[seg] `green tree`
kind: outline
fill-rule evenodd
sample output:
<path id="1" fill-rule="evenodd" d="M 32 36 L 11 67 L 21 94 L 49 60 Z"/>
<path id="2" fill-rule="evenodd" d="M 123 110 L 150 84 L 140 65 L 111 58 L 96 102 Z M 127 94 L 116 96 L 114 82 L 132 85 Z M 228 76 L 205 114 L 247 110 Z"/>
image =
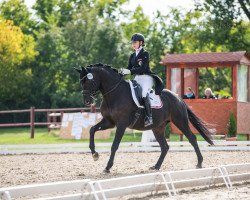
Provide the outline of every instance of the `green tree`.
<path id="1" fill-rule="evenodd" d="M 118 15 L 117 13 L 122 13 L 121 5 L 122 5 L 129 0 L 67 0 L 69 1 L 61 0 L 37 0 L 33 8 L 36 12 L 37 15 L 40 19 L 42 21 L 41 26 L 42 28 L 46 28 L 49 24 L 54 23 L 61 27 L 65 26 L 65 24 L 73 19 L 72 17 L 77 13 L 79 13 L 83 9 L 90 8 L 88 9 L 93 9 L 97 11 L 96 13 L 98 17 L 117 21 Z"/>
<path id="2" fill-rule="evenodd" d="M 36 12 L 36 15 L 44 22 L 49 22 L 48 18 L 55 13 L 56 13 L 56 9 L 55 9 L 58 4 L 59 0 L 37 0 L 33 7 L 33 8 Z"/>
<path id="3" fill-rule="evenodd" d="M 36 22 L 31 19 L 31 14 L 28 9 L 24 1 L 25 0 L 4 0 L 4 1 L 0 3 L 0 16 L 8 20 L 12 20 L 14 23 L 14 25 L 18 26 L 22 29 L 23 33 L 27 34 L 31 34 L 35 26 Z"/>
<path id="4" fill-rule="evenodd" d="M 132 14 L 133 15 L 129 16 L 129 20 L 130 21 L 121 23 L 121 25 L 123 29 L 124 34 L 127 39 L 130 40 L 132 34 L 134 33 L 138 33 L 138 32 L 143 34 L 146 36 L 148 32 L 149 24 L 150 26 L 150 21 L 148 17 L 143 13 L 143 8 L 140 6 L 138 6 Z"/>
<path id="5" fill-rule="evenodd" d="M 204 10 L 207 11 L 217 19 L 222 21 L 226 19 L 227 22 L 231 23 L 233 19 L 238 19 L 245 14 L 248 18 L 250 21 L 250 4 L 249 0 L 207 0 L 200 2 L 202 1 L 195 0 L 196 4 L 196 8 L 200 10 Z M 230 19 L 230 21 L 227 21 L 227 19 Z"/>
<path id="6" fill-rule="evenodd" d="M 128 2 L 130 0 L 96 0 L 95 2 L 95 6 L 98 11 L 98 15 L 103 18 L 108 18 L 114 20 L 119 20 L 118 18 L 119 14 L 124 14 L 124 12 L 121 7 L 124 3 Z"/>
<path id="7" fill-rule="evenodd" d="M 231 68 L 203 68 L 199 69 L 199 71 L 200 76 L 199 77 L 199 93 L 202 97 L 204 94 L 204 92 L 206 88 L 211 88 L 212 90 L 217 95 L 221 95 L 222 97 L 231 96 L 232 96 L 232 89 L 231 72 Z"/>
<path id="8" fill-rule="evenodd" d="M 122 36 L 122 30 L 116 25 L 115 21 L 107 19 L 103 19 L 99 17 L 97 9 L 85 5 L 72 15 L 72 20 L 64 24 L 66 26 L 61 27 L 56 23 L 49 23 L 45 29 L 41 29 L 36 33 L 39 55 L 36 60 L 37 64 L 34 68 L 34 74 L 36 74 L 36 82 L 32 85 L 34 86 L 35 96 L 46 101 L 38 102 L 40 107 L 59 107 L 82 106 L 82 98 L 79 91 L 81 90 L 78 79 L 78 76 L 73 69 L 73 67 L 85 66 L 99 62 L 109 64 L 116 67 L 124 67 L 127 62 L 127 51 L 123 50 L 127 48 Z"/>
<path id="9" fill-rule="evenodd" d="M 75 15 L 73 20 L 67 24 L 64 30 L 65 44 L 68 48 L 69 57 L 70 61 L 69 62 L 71 67 L 80 66 L 85 66 L 90 64 L 99 62 L 114 65 L 118 67 L 120 66 L 124 66 L 127 61 L 127 58 L 124 62 L 124 53 L 125 55 L 124 50 L 126 41 L 123 40 L 122 35 L 121 29 L 113 22 L 108 20 L 103 19 L 99 19 L 97 14 L 98 10 L 93 9 L 85 8 L 82 12 Z"/>
<path id="10" fill-rule="evenodd" d="M 66 47 L 64 45 L 64 40 L 62 32 L 62 28 L 55 26 L 57 25 L 52 25 L 46 29 L 48 30 L 41 30 L 36 34 L 37 39 L 39 55 L 36 59 L 36 64 L 33 69 L 34 73 L 35 79 L 32 85 L 33 87 L 34 95 L 37 99 L 35 105 L 46 108 L 55 107 L 65 107 L 70 106 L 74 103 L 79 106 L 79 102 L 72 100 L 71 94 L 72 88 L 70 90 L 71 84 L 71 79 L 70 75 L 73 74 L 68 70 L 67 72 L 67 61 L 68 55 L 66 51 Z M 43 98 L 43 101 L 39 100 Z M 72 101 L 70 105 L 70 100 Z"/>
<path id="11" fill-rule="evenodd" d="M 30 102 L 31 90 L 30 86 L 32 79 L 32 71 L 29 65 L 34 59 L 37 54 L 35 50 L 35 43 L 33 37 L 24 34 L 19 27 L 15 26 L 13 22 L 9 20 L 5 20 L 0 18 L 0 97 L 1 101 L 0 106 L 1 109 L 14 108 L 18 108 L 23 107 Z"/>
<path id="12" fill-rule="evenodd" d="M 204 31 L 201 32 L 200 36 L 200 40 L 204 42 L 206 45 L 213 44 L 213 49 L 217 48 L 221 51 L 230 51 L 245 50 L 250 51 L 250 42 L 249 38 L 250 26 L 250 22 L 243 18 L 244 14 L 249 17 L 249 0 L 222 0 L 224 1 L 216 0 L 206 0 L 202 3 L 196 2 L 197 11 L 199 10 L 208 17 L 204 20 L 205 24 Z M 242 8 L 248 8 L 246 11 Z"/>

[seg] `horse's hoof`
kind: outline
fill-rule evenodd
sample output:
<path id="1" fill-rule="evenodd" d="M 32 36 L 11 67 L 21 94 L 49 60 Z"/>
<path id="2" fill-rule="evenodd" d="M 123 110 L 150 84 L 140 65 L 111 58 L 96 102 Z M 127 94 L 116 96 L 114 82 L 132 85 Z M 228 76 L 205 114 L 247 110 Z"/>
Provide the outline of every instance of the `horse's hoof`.
<path id="1" fill-rule="evenodd" d="M 99 159 L 99 155 L 96 151 L 93 155 L 92 153 L 93 160 L 96 161 Z"/>
<path id="2" fill-rule="evenodd" d="M 197 164 L 196 167 L 196 169 L 198 169 L 202 168 L 202 165 L 201 164 Z"/>
<path id="3" fill-rule="evenodd" d="M 103 174 L 110 174 L 110 170 L 106 169 L 104 169 L 103 172 Z"/>
<path id="4" fill-rule="evenodd" d="M 148 169 L 150 170 L 160 170 L 154 166 L 153 166 Z"/>

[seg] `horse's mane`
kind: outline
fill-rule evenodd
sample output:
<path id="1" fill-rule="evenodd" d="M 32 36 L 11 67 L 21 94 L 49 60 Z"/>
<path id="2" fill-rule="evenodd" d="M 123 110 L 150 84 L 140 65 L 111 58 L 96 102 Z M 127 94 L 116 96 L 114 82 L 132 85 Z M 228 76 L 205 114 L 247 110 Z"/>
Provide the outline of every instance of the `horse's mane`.
<path id="1" fill-rule="evenodd" d="M 92 67 L 103 68 L 110 69 L 117 73 L 118 73 L 118 70 L 117 69 L 112 67 L 112 66 L 106 64 L 98 63 L 96 64 L 92 64 L 86 67 L 89 68 L 94 68 Z"/>

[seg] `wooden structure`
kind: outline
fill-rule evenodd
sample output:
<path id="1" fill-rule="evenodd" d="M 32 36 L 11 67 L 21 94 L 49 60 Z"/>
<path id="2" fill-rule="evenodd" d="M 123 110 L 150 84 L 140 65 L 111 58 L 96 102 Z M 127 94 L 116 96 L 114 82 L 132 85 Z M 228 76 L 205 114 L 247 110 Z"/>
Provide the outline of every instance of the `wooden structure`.
<path id="1" fill-rule="evenodd" d="M 237 124 L 237 133 L 242 134 L 247 134 L 249 140 L 250 128 L 250 91 L 249 93 L 250 85 L 250 55 L 244 51 L 237 52 L 206 53 L 184 54 L 167 54 L 160 63 L 166 66 L 166 88 L 171 90 L 176 93 L 181 97 L 184 96 L 185 88 L 192 87 L 196 94 L 198 94 L 199 84 L 199 69 L 211 67 L 224 68 L 229 68 L 231 71 L 231 87 L 232 93 L 230 99 L 202 99 L 198 98 L 194 99 L 186 99 L 184 100 L 201 119 L 210 125 L 209 128 L 212 128 L 218 134 L 227 134 L 227 126 L 230 114 L 230 112 L 233 112 L 236 118 Z M 174 127 L 173 127 L 173 132 L 181 132 Z M 197 130 L 191 129 L 195 132 Z"/>
<path id="2" fill-rule="evenodd" d="M 50 109 L 37 109 L 33 107 L 29 108 L 31 109 L 19 110 L 8 110 L 0 111 L 0 115 L 2 118 L 4 114 L 8 114 L 25 113 L 30 113 L 30 120 L 29 122 L 21 123 L 10 123 L 0 124 L 0 127 L 18 127 L 29 126 L 30 128 L 30 138 L 34 138 L 35 132 L 35 126 L 47 126 L 49 132 L 52 127 L 56 128 L 60 128 L 61 122 L 57 122 L 55 117 L 59 116 L 62 117 L 64 112 L 70 112 L 74 111 L 83 112 L 97 112 L 95 111 L 100 109 L 99 108 L 97 109 L 93 106 L 92 106 L 88 108 L 70 108 Z M 47 122 L 36 122 L 35 120 L 35 116 L 37 112 L 47 113 Z M 50 120 L 51 117 L 53 117 L 53 121 Z"/>

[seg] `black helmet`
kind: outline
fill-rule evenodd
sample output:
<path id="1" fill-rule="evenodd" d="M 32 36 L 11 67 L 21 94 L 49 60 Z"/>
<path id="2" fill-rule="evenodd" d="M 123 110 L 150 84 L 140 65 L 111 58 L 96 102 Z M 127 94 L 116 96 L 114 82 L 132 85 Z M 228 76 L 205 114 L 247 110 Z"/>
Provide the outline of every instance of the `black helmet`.
<path id="1" fill-rule="evenodd" d="M 131 37 L 131 41 L 143 41 L 144 44 L 144 36 L 143 35 L 139 33 L 136 33 Z"/>

